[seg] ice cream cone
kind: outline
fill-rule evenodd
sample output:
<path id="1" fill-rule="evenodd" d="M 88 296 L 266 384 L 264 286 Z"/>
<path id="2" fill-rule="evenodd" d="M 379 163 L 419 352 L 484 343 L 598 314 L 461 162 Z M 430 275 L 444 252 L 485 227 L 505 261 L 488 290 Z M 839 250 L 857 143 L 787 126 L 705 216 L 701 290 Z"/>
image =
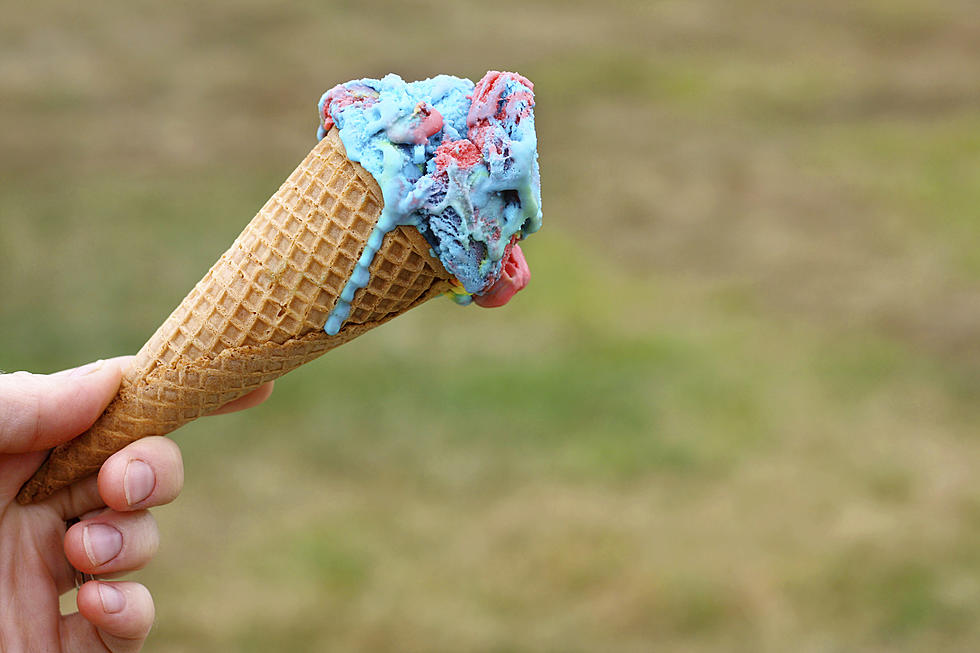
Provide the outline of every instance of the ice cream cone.
<path id="1" fill-rule="evenodd" d="M 118 394 L 88 431 L 56 449 L 17 495 L 21 503 L 35 502 L 96 471 L 111 454 L 142 437 L 167 434 L 369 330 L 450 288 L 450 275 L 430 253 L 429 244 L 414 227 L 399 227 L 388 233 L 370 268 L 370 283 L 355 294 L 350 315 L 337 335 L 324 333 L 325 323 L 384 207 L 381 191 L 373 177 L 358 164 L 350 161 L 334 128 L 316 146 L 209 271 L 140 350 L 125 374 Z"/>

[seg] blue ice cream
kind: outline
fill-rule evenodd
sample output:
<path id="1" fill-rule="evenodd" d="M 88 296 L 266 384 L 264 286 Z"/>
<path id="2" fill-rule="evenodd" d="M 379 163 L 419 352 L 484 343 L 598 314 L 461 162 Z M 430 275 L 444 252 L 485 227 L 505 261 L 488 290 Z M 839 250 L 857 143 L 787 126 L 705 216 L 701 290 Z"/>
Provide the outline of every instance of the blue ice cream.
<path id="1" fill-rule="evenodd" d="M 377 224 L 324 328 L 329 335 L 338 333 L 349 313 L 354 294 L 369 283 L 369 269 L 386 233 L 400 225 L 416 226 L 448 272 L 458 280 L 457 302 L 475 301 L 484 306 L 502 305 L 527 282 L 529 272 L 517 242 L 541 227 L 540 182 L 533 111 L 533 84 L 518 74 L 491 71 L 475 85 L 469 80 L 443 75 L 409 84 L 393 73 L 379 80 L 362 79 L 339 85 L 323 94 L 319 104 L 321 123 L 317 136 L 321 139 L 332 126 L 337 127 L 349 159 L 359 163 L 375 177 L 382 191 L 384 207 Z"/>

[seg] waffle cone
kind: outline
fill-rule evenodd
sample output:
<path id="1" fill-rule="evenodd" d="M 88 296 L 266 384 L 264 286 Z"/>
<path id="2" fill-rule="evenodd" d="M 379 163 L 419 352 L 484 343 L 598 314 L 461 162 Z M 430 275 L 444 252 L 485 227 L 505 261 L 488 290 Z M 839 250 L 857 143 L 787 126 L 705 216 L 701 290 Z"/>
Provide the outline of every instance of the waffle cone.
<path id="1" fill-rule="evenodd" d="M 355 293 L 349 317 L 338 334 L 330 336 L 322 330 L 384 207 L 381 191 L 373 177 L 358 164 L 349 160 L 335 128 L 322 139 L 138 353 L 123 376 L 119 392 L 93 426 L 73 440 L 57 447 L 17 496 L 21 504 L 41 500 L 61 488 L 94 473 L 111 454 L 142 437 L 167 434 L 449 289 L 451 277 L 429 253 L 429 245 L 414 227 L 398 227 L 387 234 L 371 266 L 369 285 Z"/>

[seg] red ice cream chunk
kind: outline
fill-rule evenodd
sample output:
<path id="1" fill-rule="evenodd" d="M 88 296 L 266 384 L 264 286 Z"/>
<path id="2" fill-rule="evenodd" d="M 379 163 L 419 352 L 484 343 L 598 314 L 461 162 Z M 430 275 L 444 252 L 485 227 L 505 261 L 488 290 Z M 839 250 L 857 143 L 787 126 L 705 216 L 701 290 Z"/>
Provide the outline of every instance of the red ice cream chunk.
<path id="1" fill-rule="evenodd" d="M 490 71 L 477 83 L 471 96 L 471 105 L 467 116 L 468 138 L 479 147 L 499 155 L 502 150 L 501 134 L 505 124 L 510 121 L 518 125 L 522 119 L 530 116 L 534 105 L 533 94 L 533 83 L 517 73 Z M 515 81 L 521 86 L 505 96 L 508 81 Z"/>
<path id="2" fill-rule="evenodd" d="M 342 84 L 338 84 L 327 92 L 321 111 L 321 115 L 324 131 L 328 130 L 335 124 L 331 114 L 331 110 L 339 110 L 350 105 L 359 105 L 368 107 L 378 102 L 379 92 L 367 86 L 359 84 L 350 86 Z"/>
<path id="3" fill-rule="evenodd" d="M 499 307 L 507 304 L 513 296 L 527 285 L 530 279 L 530 270 L 520 247 L 515 243 L 510 249 L 509 253 L 504 261 L 500 278 L 494 283 L 488 291 L 480 295 L 475 295 L 473 299 L 476 304 L 485 308 Z"/>
<path id="4" fill-rule="evenodd" d="M 416 110 L 419 115 L 418 125 L 413 132 L 414 139 L 412 142 L 416 144 L 423 144 L 432 136 L 442 130 L 444 121 L 441 113 L 426 103 L 421 103 L 417 106 Z"/>
<path id="5" fill-rule="evenodd" d="M 443 172 L 454 160 L 462 169 L 468 169 L 483 162 L 482 153 L 472 142 L 466 139 L 446 140 L 438 147 L 435 153 L 436 172 Z"/>
<path id="6" fill-rule="evenodd" d="M 398 120 L 387 127 L 388 138 L 394 143 L 422 145 L 426 143 L 430 137 L 442 130 L 443 126 L 443 118 L 440 112 L 425 102 L 420 102 L 416 106 L 412 114 Z"/>
<path id="7" fill-rule="evenodd" d="M 533 84 L 523 76 L 515 73 L 490 71 L 480 80 L 474 89 L 471 106 L 468 113 L 467 121 L 468 127 L 482 126 L 494 118 L 498 121 L 505 121 L 509 117 L 517 122 L 530 115 L 533 104 Z M 524 86 L 522 90 L 512 93 L 503 101 L 503 97 L 507 82 L 513 80 Z"/>

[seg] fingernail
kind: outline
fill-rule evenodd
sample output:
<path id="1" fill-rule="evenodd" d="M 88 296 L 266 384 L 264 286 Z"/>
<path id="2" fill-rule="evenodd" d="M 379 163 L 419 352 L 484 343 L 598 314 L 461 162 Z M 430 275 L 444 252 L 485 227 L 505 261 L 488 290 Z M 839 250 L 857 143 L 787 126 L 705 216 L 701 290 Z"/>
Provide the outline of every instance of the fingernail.
<path id="1" fill-rule="evenodd" d="M 101 359 L 79 367 L 57 372 L 53 375 L 75 377 L 84 376 L 98 371 L 104 365 L 105 361 Z"/>
<path id="2" fill-rule="evenodd" d="M 142 460 L 135 459 L 128 462 L 124 475 L 124 490 L 127 504 L 133 506 L 143 501 L 150 496 L 155 486 L 155 475 L 152 468 Z"/>
<path id="3" fill-rule="evenodd" d="M 100 598 L 104 612 L 112 614 L 122 611 L 125 606 L 125 596 L 120 590 L 107 583 L 102 582 L 98 586 Z"/>
<path id="4" fill-rule="evenodd" d="M 98 567 L 108 562 L 118 555 L 122 547 L 122 535 L 117 529 L 107 524 L 97 523 L 86 526 L 83 535 L 83 544 L 87 555 L 93 567 Z"/>

